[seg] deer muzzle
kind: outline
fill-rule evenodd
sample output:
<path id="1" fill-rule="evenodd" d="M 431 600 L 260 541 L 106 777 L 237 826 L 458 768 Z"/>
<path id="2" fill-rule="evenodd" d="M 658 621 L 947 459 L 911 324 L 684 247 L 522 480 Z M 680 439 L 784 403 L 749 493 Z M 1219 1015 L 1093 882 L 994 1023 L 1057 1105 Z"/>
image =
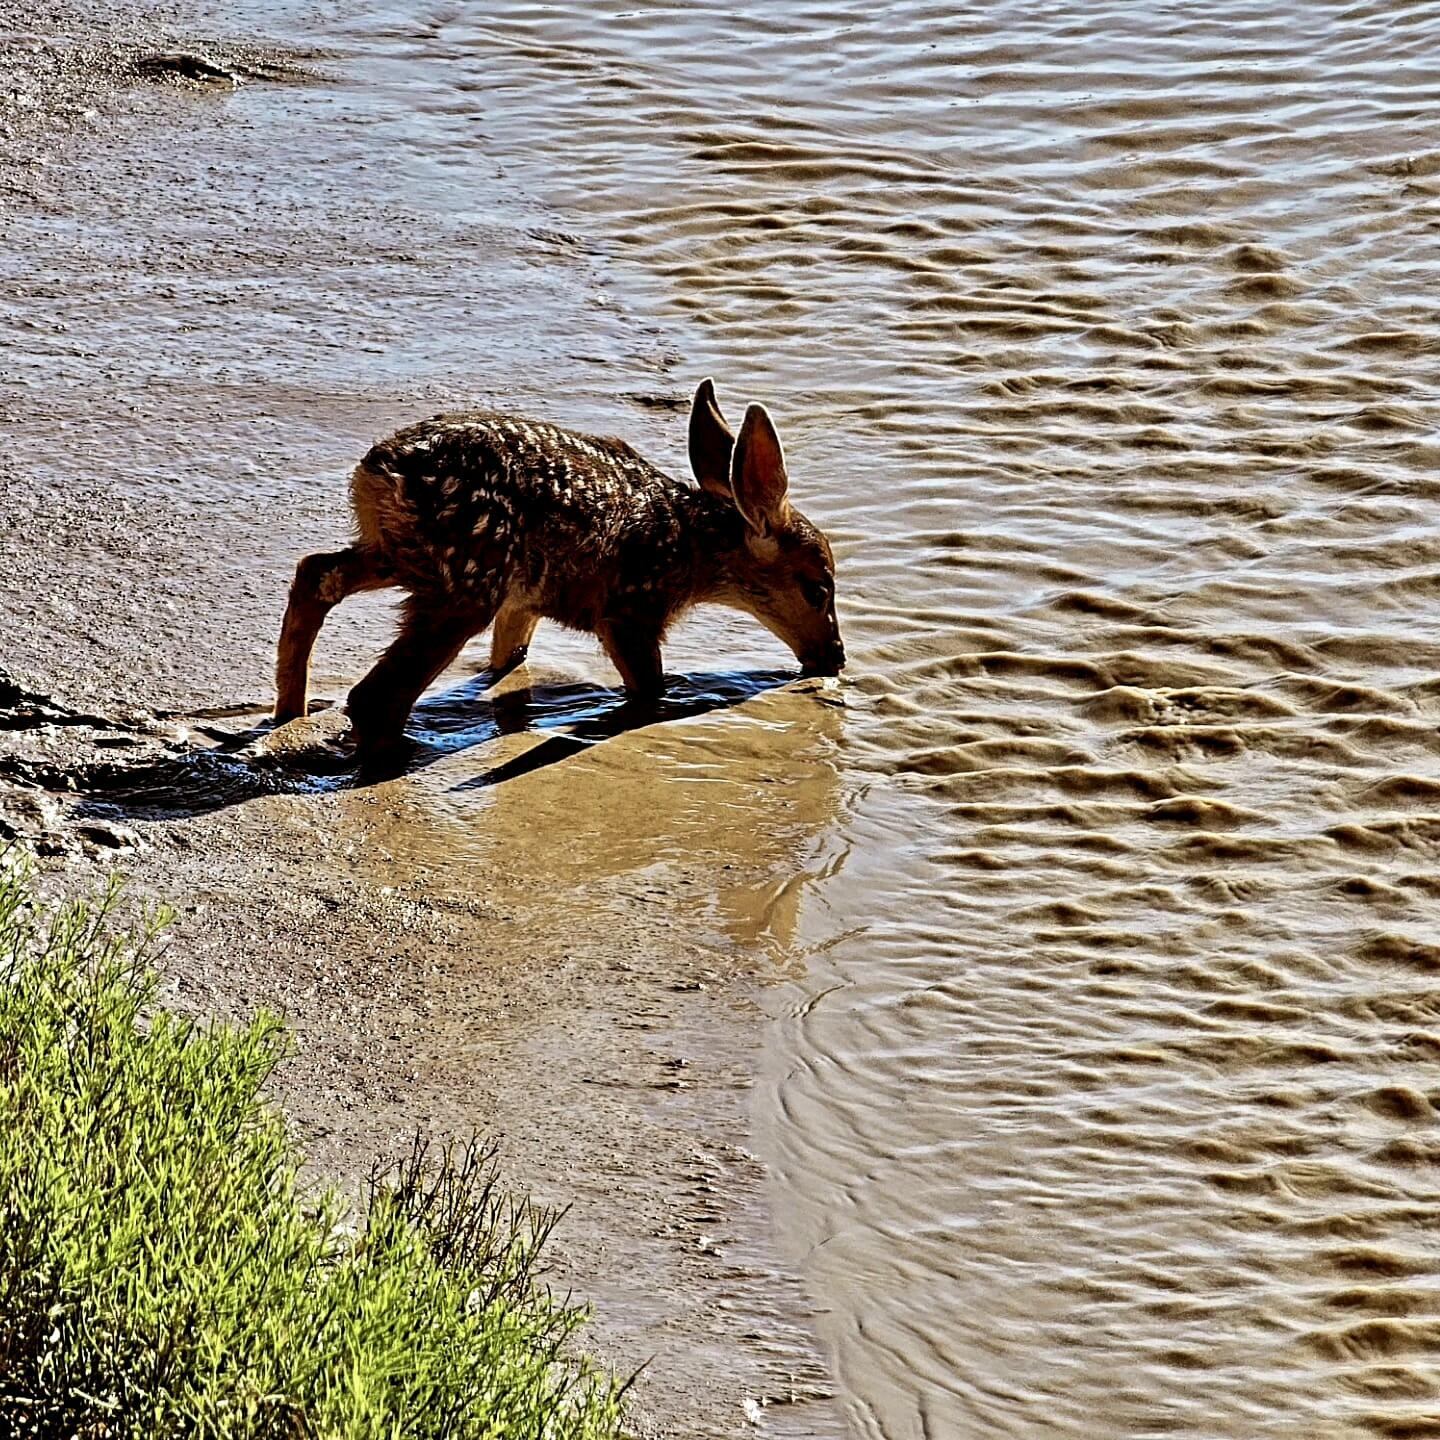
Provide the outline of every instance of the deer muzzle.
<path id="1" fill-rule="evenodd" d="M 837 676 L 847 662 L 843 643 L 837 640 L 822 650 L 801 658 L 802 676 Z"/>

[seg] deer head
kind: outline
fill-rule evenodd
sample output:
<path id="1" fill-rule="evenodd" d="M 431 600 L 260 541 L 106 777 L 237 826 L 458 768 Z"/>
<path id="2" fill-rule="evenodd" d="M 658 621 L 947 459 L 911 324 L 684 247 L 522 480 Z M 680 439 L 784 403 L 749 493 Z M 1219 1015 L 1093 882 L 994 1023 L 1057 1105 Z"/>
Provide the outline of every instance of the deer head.
<path id="1" fill-rule="evenodd" d="M 834 604 L 834 557 L 826 537 L 789 503 L 789 484 L 782 444 L 767 411 L 759 403 L 748 406 L 738 437 L 733 435 L 716 403 L 712 381 L 706 378 L 696 390 L 690 417 L 689 453 L 693 471 L 703 489 L 732 506 L 739 516 L 738 541 L 716 557 L 715 589 L 704 597 L 749 613 L 790 648 L 807 674 L 836 675 L 846 662 Z"/>

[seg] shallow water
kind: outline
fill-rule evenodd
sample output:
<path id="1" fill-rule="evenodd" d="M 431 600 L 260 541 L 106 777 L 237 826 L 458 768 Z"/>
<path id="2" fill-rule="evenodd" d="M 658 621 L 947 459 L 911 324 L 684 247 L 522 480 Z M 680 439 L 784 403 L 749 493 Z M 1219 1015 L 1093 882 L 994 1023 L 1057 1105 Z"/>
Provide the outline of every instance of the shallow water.
<path id="1" fill-rule="evenodd" d="M 582 690 L 608 674 L 584 643 L 547 636 L 537 646 L 560 697 L 529 738 L 483 719 L 466 745 L 438 709 L 414 832 L 391 847 L 454 866 L 500 845 L 579 884 L 665 882 L 668 855 L 712 857 L 714 886 L 672 901 L 776 959 L 775 1021 L 755 1117 L 785 1244 L 805 1277 L 856 1436 L 1440 1435 L 1440 1174 L 1440 647 L 1434 639 L 1440 197 L 1440 6 L 1061 4 L 778 5 L 746 21 L 716 6 L 373 4 L 333 9 L 313 29 L 362 88 L 296 99 L 336 153 L 335 187 L 376 186 L 373 246 L 339 329 L 379 330 L 378 352 L 312 354 L 275 319 L 278 361 L 345 385 L 466 391 L 628 436 L 678 461 L 683 417 L 664 408 L 709 372 L 733 415 L 763 397 L 786 437 L 797 500 L 836 540 L 850 671 L 842 691 L 769 684 L 777 651 L 736 619 L 696 617 L 667 656 L 672 670 L 735 672 L 694 689 L 723 703 L 668 725 L 609 733 Z M 579 727 L 585 765 L 546 764 L 517 785 L 485 785 L 489 770 L 544 742 L 547 727 Z M 468 296 L 468 256 L 515 242 L 514 282 Z M 450 252 L 405 257 L 407 220 Z"/>
<path id="2" fill-rule="evenodd" d="M 839 810 L 796 922 L 811 971 L 778 1021 L 757 1116 L 783 1230 L 811 1290 L 856 1435 L 1319 1435 L 1439 1433 L 1440 1260 L 1430 1233 L 1440 1142 L 1437 648 L 1425 621 L 1440 585 L 1433 530 L 1440 146 L 1437 7 L 994 5 L 968 10 L 922 5 L 774 7 L 746 22 L 716 6 L 643 6 L 601 18 L 589 6 L 405 8 L 355 38 L 444 86 L 413 134 L 434 165 L 459 164 L 476 143 L 590 251 L 627 314 L 647 315 L 673 349 L 676 392 L 712 372 L 732 409 L 760 395 L 781 417 L 799 500 L 838 540 L 852 673 L 837 763 Z M 772 759 L 790 742 L 783 724 L 761 741 Z"/>

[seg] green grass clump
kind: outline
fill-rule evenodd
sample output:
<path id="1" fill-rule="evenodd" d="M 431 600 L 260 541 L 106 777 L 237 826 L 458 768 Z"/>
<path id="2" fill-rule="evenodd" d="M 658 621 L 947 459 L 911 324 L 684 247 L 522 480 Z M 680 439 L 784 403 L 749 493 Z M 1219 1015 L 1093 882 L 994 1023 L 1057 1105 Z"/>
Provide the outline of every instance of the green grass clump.
<path id="1" fill-rule="evenodd" d="M 157 926 L 133 934 L 114 924 L 114 897 L 50 909 L 37 905 L 24 872 L 10 865 L 0 871 L 0 1437 L 171 1437 L 491 1437 L 589 1440 L 620 1435 L 622 1387 L 569 1350 L 583 1313 L 553 1299 L 537 1280 L 537 1255 L 555 1217 L 507 1198 L 497 1186 L 492 1149 L 472 1144 L 430 1155 L 422 1143 L 404 1160 L 373 1172 L 365 1200 L 353 1215 L 334 1191 L 315 1194 L 298 1179 L 299 1158 L 282 1118 L 263 1104 L 259 1092 L 286 1047 L 280 1021 L 264 1014 L 246 1025 L 190 1022 L 156 1005 L 152 958 Z"/>

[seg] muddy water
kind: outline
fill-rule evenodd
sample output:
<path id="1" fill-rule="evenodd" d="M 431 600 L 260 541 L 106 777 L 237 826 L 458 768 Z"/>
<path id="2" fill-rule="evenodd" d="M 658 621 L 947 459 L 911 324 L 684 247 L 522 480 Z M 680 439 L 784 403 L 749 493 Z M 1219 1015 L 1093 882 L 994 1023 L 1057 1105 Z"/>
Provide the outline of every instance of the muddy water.
<path id="1" fill-rule="evenodd" d="M 778 1012 L 756 1119 L 782 1232 L 818 1306 L 851 1427 L 858 1436 L 1440 1434 L 1440 1260 L 1431 1225 L 1439 1188 L 1440 655 L 1429 620 L 1438 594 L 1436 224 L 1440 214 L 1440 7 L 1062 4 L 773 6 L 745 21 L 721 7 L 407 6 L 351 25 L 352 41 L 392 74 L 432 87 L 407 137 L 436 167 L 492 162 L 595 256 L 620 309 L 657 326 L 677 391 L 710 371 L 733 406 L 763 395 L 782 418 L 800 500 L 840 542 L 844 624 L 854 660 L 830 806 L 788 943 L 810 967 Z M 799 697 L 771 695 L 707 739 L 753 745 L 783 771 Z M 610 751 L 610 764 L 682 763 L 640 745 Z M 697 621 L 701 654 L 742 637 Z"/>
<path id="2" fill-rule="evenodd" d="M 547 636 L 529 725 L 463 718 L 445 701 L 424 712 L 430 747 L 391 851 L 463 877 L 467 855 L 565 884 L 650 894 L 775 962 L 774 1021 L 755 1117 L 782 1237 L 813 1298 L 851 1431 L 864 1437 L 1440 1435 L 1440 1127 L 1440 696 L 1436 287 L 1440 197 L 1440 6 L 1058 4 L 772 6 L 744 21 L 721 7 L 362 4 L 309 22 L 358 85 L 296 104 L 331 150 L 362 268 L 334 265 L 310 304 L 347 300 L 315 328 L 277 312 L 272 343 L 363 430 L 368 396 L 481 394 L 625 434 L 678 461 L 680 417 L 655 406 L 713 372 L 731 409 L 767 398 L 787 438 L 798 501 L 837 541 L 851 674 L 841 690 L 771 684 L 779 654 L 738 621 L 698 616 L 667 657 L 695 679 L 677 724 L 612 734 L 581 692 L 611 678 L 585 644 Z M 469 253 L 510 254 L 496 196 L 534 215 L 526 236 L 554 261 L 467 295 Z M 381 624 L 375 615 L 328 631 L 321 689 L 352 680 Z M 486 783 L 546 743 L 584 764 L 531 762 L 520 785 Z M 670 866 L 678 855 L 701 859 L 711 878 L 676 896 Z M 221 357 L 258 385 L 269 361 L 247 341 Z"/>

